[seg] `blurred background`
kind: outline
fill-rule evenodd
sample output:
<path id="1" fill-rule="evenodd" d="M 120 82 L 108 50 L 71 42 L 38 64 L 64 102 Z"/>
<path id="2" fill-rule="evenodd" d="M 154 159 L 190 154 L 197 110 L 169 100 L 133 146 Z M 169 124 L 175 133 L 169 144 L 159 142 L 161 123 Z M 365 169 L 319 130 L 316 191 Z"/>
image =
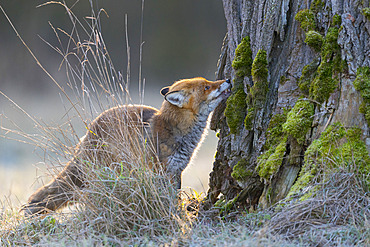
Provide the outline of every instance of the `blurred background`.
<path id="1" fill-rule="evenodd" d="M 214 81 L 217 61 L 226 31 L 226 27 L 221 0 L 185 1 L 155 0 L 123 0 L 119 1 L 109 0 L 71 0 L 66 3 L 81 21 L 86 21 L 92 10 L 104 9 L 106 13 L 101 13 L 100 22 L 103 37 L 115 68 L 126 79 L 128 58 L 126 46 L 126 38 L 125 20 L 127 15 L 127 30 L 130 49 L 130 93 L 134 103 L 140 103 L 138 86 L 140 58 L 140 42 L 142 38 L 142 79 L 145 79 L 145 95 L 143 103 L 159 108 L 163 99 L 159 93 L 160 89 L 180 79 L 201 76 Z M 61 91 L 38 65 L 16 35 L 5 16 L 0 13 L 0 90 L 36 120 L 50 126 L 58 126 L 65 122 L 64 118 L 69 109 L 66 105 L 66 100 Z M 47 153 L 33 144 L 27 144 L 27 139 L 38 134 L 38 125 L 4 96 L 0 94 L 0 125 L 6 129 L 0 130 L 0 201 L 11 201 L 16 206 L 24 202 L 35 189 L 50 179 L 45 173 L 47 169 L 45 162 Z M 65 48 L 68 44 L 67 39 L 61 35 L 62 45 L 60 45 L 52 27 L 61 29 L 70 33 L 73 27 L 66 10 L 58 4 L 49 4 L 45 6 L 37 7 L 46 1 L 0 0 L 0 4 L 27 45 L 33 52 L 40 62 L 62 87 L 68 89 L 66 71 L 61 65 L 62 57 L 52 47 Z M 210 131 L 208 136 L 192 165 L 183 174 L 183 186 L 193 188 L 198 192 L 205 192 L 208 187 L 208 178 L 217 144 L 214 131 Z M 77 121 L 74 126 L 79 136 L 83 136 L 85 131 L 82 122 Z M 23 137 L 8 132 L 6 128 L 17 130 L 28 135 Z M 141 38 L 141 23 L 143 26 Z"/>

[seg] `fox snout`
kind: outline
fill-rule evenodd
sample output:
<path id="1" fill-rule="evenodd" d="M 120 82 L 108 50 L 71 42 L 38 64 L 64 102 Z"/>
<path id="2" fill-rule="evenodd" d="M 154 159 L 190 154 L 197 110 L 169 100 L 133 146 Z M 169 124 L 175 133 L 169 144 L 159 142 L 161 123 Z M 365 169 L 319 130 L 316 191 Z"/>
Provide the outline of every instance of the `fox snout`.
<path id="1" fill-rule="evenodd" d="M 232 84 L 230 79 L 226 79 L 224 83 L 222 85 L 226 84 L 225 85 L 226 89 L 224 90 L 223 91 L 223 95 L 224 93 L 227 97 L 230 96 L 231 92 Z"/>
<path id="2" fill-rule="evenodd" d="M 221 97 L 222 99 L 227 98 L 230 96 L 231 92 L 231 86 L 232 88 L 231 80 L 229 79 L 225 79 L 223 83 L 221 83 L 218 89 L 218 90 L 215 91 L 213 95 L 212 94 L 210 95 L 213 99 Z"/>

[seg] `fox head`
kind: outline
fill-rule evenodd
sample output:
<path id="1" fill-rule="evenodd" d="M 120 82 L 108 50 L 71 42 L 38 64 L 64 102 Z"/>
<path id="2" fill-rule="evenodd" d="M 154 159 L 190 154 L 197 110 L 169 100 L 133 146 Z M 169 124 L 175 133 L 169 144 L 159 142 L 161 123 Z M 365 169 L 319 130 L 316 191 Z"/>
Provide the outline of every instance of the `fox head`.
<path id="1" fill-rule="evenodd" d="M 191 111 L 195 114 L 205 114 L 207 115 L 214 110 L 221 101 L 226 98 L 230 95 L 230 91 L 231 85 L 230 79 L 226 80 L 221 80 L 213 82 L 200 77 L 190 79 L 186 79 L 175 82 L 172 86 L 166 87 L 161 90 L 161 93 L 169 104 L 182 109 L 186 109 Z"/>

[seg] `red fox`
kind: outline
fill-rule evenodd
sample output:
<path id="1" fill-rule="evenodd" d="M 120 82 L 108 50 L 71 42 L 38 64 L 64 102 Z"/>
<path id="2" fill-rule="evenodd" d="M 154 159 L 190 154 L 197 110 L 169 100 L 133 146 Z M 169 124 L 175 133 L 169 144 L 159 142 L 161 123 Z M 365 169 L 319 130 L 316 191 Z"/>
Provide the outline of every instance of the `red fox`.
<path id="1" fill-rule="evenodd" d="M 140 126 L 145 130 L 145 138 L 151 138 L 155 150 L 150 154 L 158 159 L 160 164 L 173 182 L 177 189 L 181 189 L 181 174 L 188 164 L 201 140 L 207 124 L 207 120 L 210 114 L 222 100 L 227 98 L 230 94 L 231 83 L 229 79 L 212 82 L 199 77 L 191 79 L 186 79 L 175 82 L 172 86 L 163 88 L 161 92 L 165 99 L 160 110 L 148 106 L 138 105 L 131 105 L 114 107 L 102 113 L 90 124 L 87 132 L 75 149 L 74 155 L 63 170 L 50 182 L 39 189 L 29 198 L 28 202 L 22 209 L 26 215 L 42 214 L 61 208 L 72 198 L 73 190 L 71 184 L 78 187 L 82 187 L 84 183 L 84 177 L 80 168 L 87 165 L 83 162 L 89 160 L 109 162 L 121 162 L 130 146 L 140 145 L 144 141 L 137 138 L 122 141 L 116 138 L 123 132 L 129 132 L 129 136 L 135 136 L 135 127 Z"/>

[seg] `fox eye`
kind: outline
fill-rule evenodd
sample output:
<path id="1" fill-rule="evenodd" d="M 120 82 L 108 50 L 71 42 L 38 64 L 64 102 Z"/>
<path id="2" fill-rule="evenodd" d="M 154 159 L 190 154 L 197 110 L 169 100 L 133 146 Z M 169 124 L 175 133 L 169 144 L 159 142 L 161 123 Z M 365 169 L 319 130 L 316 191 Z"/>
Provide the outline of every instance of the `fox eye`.
<path id="1" fill-rule="evenodd" d="M 209 90 L 210 88 L 211 87 L 207 85 L 206 87 L 205 85 L 205 90 Z"/>

